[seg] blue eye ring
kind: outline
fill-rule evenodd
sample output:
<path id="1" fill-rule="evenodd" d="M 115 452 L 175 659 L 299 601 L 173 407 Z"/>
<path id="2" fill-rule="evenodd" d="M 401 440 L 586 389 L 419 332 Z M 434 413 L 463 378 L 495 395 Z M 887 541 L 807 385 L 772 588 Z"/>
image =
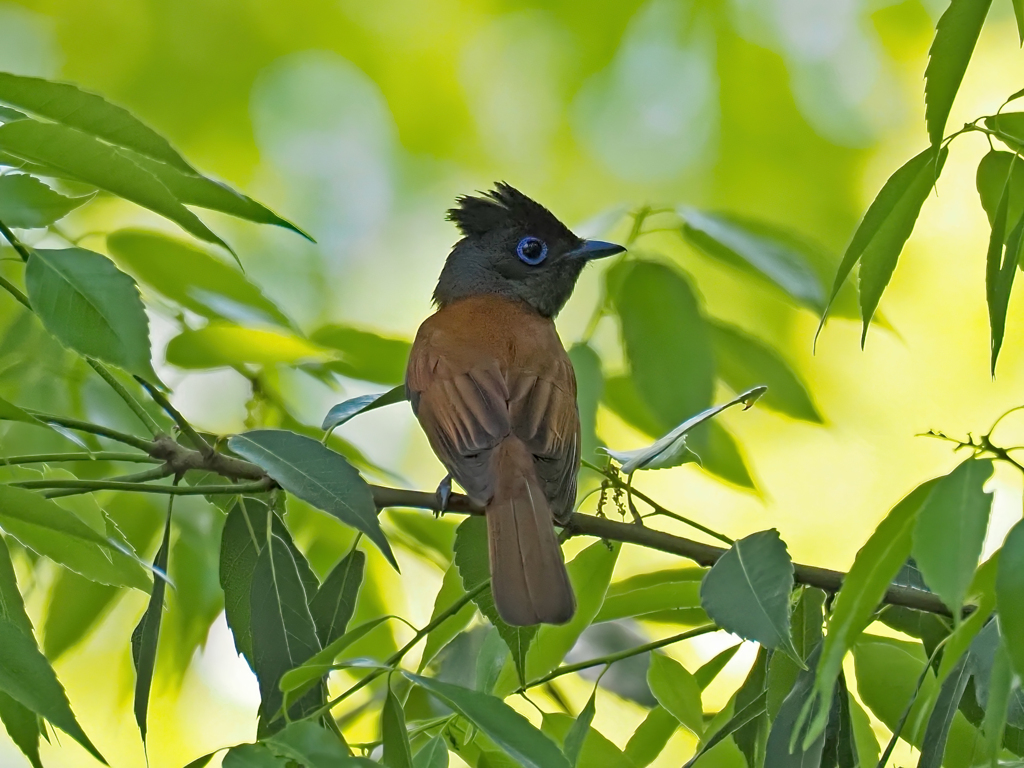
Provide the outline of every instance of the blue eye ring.
<path id="1" fill-rule="evenodd" d="M 538 238 L 531 236 L 527 236 L 520 240 L 516 249 L 518 258 L 524 263 L 532 266 L 536 266 L 543 262 L 546 258 L 548 251 L 546 243 Z M 539 253 L 536 247 L 539 243 L 540 248 Z"/>

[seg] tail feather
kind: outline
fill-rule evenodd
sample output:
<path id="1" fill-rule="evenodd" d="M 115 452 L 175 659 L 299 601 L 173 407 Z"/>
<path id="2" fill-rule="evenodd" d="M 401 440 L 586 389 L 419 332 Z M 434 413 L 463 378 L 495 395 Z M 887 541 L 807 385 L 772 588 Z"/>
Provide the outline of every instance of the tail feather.
<path id="1" fill-rule="evenodd" d="M 571 619 L 575 611 L 575 600 L 553 524 L 552 513 L 533 465 L 533 458 L 523 443 L 513 437 L 505 440 L 496 452 L 495 475 L 497 479 L 494 497 L 486 508 L 493 596 L 499 614 L 508 624 L 522 626 L 540 623 L 563 624 Z"/>

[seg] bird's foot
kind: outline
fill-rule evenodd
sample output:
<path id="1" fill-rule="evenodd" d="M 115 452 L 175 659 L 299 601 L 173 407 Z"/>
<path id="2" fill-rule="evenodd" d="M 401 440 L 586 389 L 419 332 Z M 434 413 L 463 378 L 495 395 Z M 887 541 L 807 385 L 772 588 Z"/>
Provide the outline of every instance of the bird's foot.
<path id="1" fill-rule="evenodd" d="M 435 496 L 437 504 L 437 508 L 435 511 L 435 518 L 439 517 L 443 514 L 447 507 L 452 493 L 452 476 L 449 472 L 439 484 L 435 492 Z"/>

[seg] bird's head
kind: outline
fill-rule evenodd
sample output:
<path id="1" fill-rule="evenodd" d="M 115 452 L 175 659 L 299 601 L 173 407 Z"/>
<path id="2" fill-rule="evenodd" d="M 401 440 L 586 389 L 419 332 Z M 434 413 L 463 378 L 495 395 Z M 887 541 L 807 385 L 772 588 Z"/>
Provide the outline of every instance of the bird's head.
<path id="1" fill-rule="evenodd" d="M 622 246 L 601 241 L 580 239 L 544 207 L 506 183 L 498 182 L 494 189 L 476 196 L 461 196 L 447 217 L 456 224 L 463 235 L 447 258 L 433 296 L 435 303 L 442 307 L 465 297 L 492 294 L 525 301 L 546 317 L 554 317 L 568 300 L 583 268 L 588 261 L 624 251 Z"/>

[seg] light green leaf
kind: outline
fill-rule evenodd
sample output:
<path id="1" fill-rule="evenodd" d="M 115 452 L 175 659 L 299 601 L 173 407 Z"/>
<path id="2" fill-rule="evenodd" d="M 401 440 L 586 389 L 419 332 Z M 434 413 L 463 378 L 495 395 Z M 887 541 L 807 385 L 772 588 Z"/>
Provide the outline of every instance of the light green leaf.
<path id="1" fill-rule="evenodd" d="M 428 741 L 426 745 L 417 752 L 413 761 L 414 768 L 448 768 L 449 764 L 449 758 L 447 746 L 443 737 L 439 734 Z"/>
<path id="2" fill-rule="evenodd" d="M 584 708 L 580 712 L 565 736 L 563 751 L 571 767 L 575 768 L 578 763 L 585 739 L 589 734 L 596 711 L 596 690 L 592 694 Z"/>
<path id="3" fill-rule="evenodd" d="M 716 654 L 713 658 L 706 662 L 692 674 L 700 690 L 703 691 L 709 686 L 739 650 L 742 645 L 738 643 Z"/>
<path id="4" fill-rule="evenodd" d="M 1024 522 L 1017 522 L 1007 536 L 1001 551 L 996 580 L 996 595 L 1001 627 L 1016 673 L 1024 678 L 1024 611 L 1020 610 L 1024 602 Z"/>
<path id="5" fill-rule="evenodd" d="M 292 325 L 286 315 L 236 268 L 187 243 L 160 233 L 126 228 L 108 235 L 106 241 L 109 252 L 121 267 L 168 299 L 197 314 L 212 320 L 224 320 L 242 324 L 271 323 L 287 327 Z"/>
<path id="6" fill-rule="evenodd" d="M 15 421 L 42 426 L 46 425 L 21 408 L 0 397 L 0 420 L 6 420 Z"/>
<path id="7" fill-rule="evenodd" d="M 824 731 L 813 737 L 809 735 L 803 737 L 800 721 L 800 714 L 813 693 L 817 652 L 810 659 L 811 663 L 807 669 L 801 670 L 792 689 L 786 697 L 772 723 L 765 749 L 765 766 L 793 766 L 793 768 L 816 768 L 820 765 L 825 739 Z"/>
<path id="8" fill-rule="evenodd" d="M 348 624 L 354 612 L 356 601 L 363 577 L 366 559 L 365 553 L 359 550 L 353 550 L 335 566 L 314 595 L 308 596 L 310 609 L 322 647 L 325 647 L 346 633 Z"/>
<path id="9" fill-rule="evenodd" d="M 761 223 L 743 220 L 738 217 L 710 213 L 683 207 L 678 212 L 683 221 L 682 234 L 689 242 L 711 257 L 762 276 L 780 288 L 797 302 L 818 311 L 824 306 L 824 287 L 806 255 L 796 245 L 798 239 L 790 235 L 786 236 Z"/>
<path id="10" fill-rule="evenodd" d="M 704 731 L 703 710 L 701 699 L 701 689 L 692 674 L 676 661 L 661 653 L 652 653 L 647 674 L 647 680 L 652 692 L 660 704 L 680 722 L 700 739 Z"/>
<path id="11" fill-rule="evenodd" d="M 382 711 L 381 728 L 383 747 L 383 764 L 389 768 L 413 768 L 411 748 L 406 727 L 403 708 L 397 697 L 389 686 Z"/>
<path id="12" fill-rule="evenodd" d="M 790 635 L 790 614 L 789 597 L 793 587 L 793 566 L 785 544 L 775 529 L 753 534 L 737 541 L 729 551 L 720 558 L 704 578 L 701 589 L 702 606 L 717 625 L 745 639 L 756 641 L 769 648 L 782 650 L 799 660 Z"/>
<path id="13" fill-rule="evenodd" d="M 991 0 L 953 0 L 938 21 L 934 38 L 929 53 L 929 62 L 925 72 L 925 115 L 929 138 L 934 147 L 942 141 L 948 116 L 981 31 Z"/>
<path id="14" fill-rule="evenodd" d="M 403 382 L 411 345 L 408 341 L 382 336 L 376 333 L 352 327 L 334 324 L 321 327 L 311 334 L 311 341 L 341 353 L 327 365 L 329 369 L 346 377 L 382 384 L 396 385 Z"/>
<path id="15" fill-rule="evenodd" d="M 954 614 L 959 613 L 974 575 L 982 549 L 992 504 L 992 494 L 984 492 L 983 487 L 993 473 L 992 460 L 969 459 L 961 464 L 948 475 L 937 480 L 932 490 L 919 509 L 913 536 L 912 554 L 929 588 L 938 595 Z"/>
<path id="16" fill-rule="evenodd" d="M 134 162 L 122 151 L 76 130 L 59 125 L 24 120 L 0 126 L 0 150 L 32 163 L 36 163 L 53 169 L 54 174 L 92 185 L 153 211 L 173 221 L 195 237 L 231 249 L 196 216 L 177 200 L 162 182 Z"/>
<path id="17" fill-rule="evenodd" d="M 594 623 L 634 617 L 640 617 L 657 612 L 674 611 L 681 615 L 685 612 L 691 619 L 688 623 L 695 625 L 707 623 L 707 618 L 700 604 L 700 583 L 707 570 L 700 568 L 676 568 L 647 574 L 643 574 L 611 584 L 600 611 L 594 619 Z"/>
<path id="18" fill-rule="evenodd" d="M 350 758 L 349 751 L 337 735 L 308 720 L 290 723 L 282 730 L 266 739 L 265 744 L 280 756 L 295 761 L 305 768 L 337 768 L 344 765 Z"/>
<path id="19" fill-rule="evenodd" d="M 918 768 L 938 768 L 942 765 L 945 748 L 954 716 L 957 712 L 959 703 L 970 676 L 963 659 L 940 687 L 937 699 L 926 727 Z"/>
<path id="20" fill-rule="evenodd" d="M 988 117 L 984 121 L 987 128 L 995 132 L 1000 140 L 1016 152 L 1024 151 L 1024 112 L 1006 112 Z"/>
<path id="21" fill-rule="evenodd" d="M 763 764 L 770 720 L 766 710 L 758 714 L 734 733 L 733 740 L 744 757 L 748 768 L 757 768 Z M 742 711 L 762 697 L 766 701 L 770 657 L 776 655 L 771 653 L 763 646 L 759 646 L 755 659 L 747 676 L 735 695 L 734 711 Z"/>
<path id="22" fill-rule="evenodd" d="M 38 249 L 31 252 L 26 271 L 26 285 L 32 308 L 39 316 L 44 326 L 64 345 L 83 355 L 116 365 L 151 382 L 159 381 L 151 366 L 148 318 L 133 280 L 102 255 L 80 248 L 57 250 Z"/>
<path id="23" fill-rule="evenodd" d="M 134 713 L 144 746 L 146 744 L 148 711 L 151 688 L 153 680 L 160 629 L 164 608 L 165 579 L 155 573 L 153 587 L 147 607 L 131 636 L 132 659 L 136 674 L 136 680 L 134 692 Z M 171 513 L 168 509 L 162 542 L 153 562 L 154 569 L 167 573 L 171 525 Z"/>
<path id="24" fill-rule="evenodd" d="M 679 725 L 678 720 L 662 706 L 658 705 L 652 709 L 630 737 L 624 750 L 626 757 L 630 759 L 637 768 L 645 768 L 658 757 Z"/>
<path id="25" fill-rule="evenodd" d="M 978 568 L 968 591 L 968 595 L 975 604 L 975 608 L 945 639 L 942 656 L 939 666 L 937 676 L 939 683 L 944 682 L 960 659 L 968 650 L 974 640 L 991 616 L 996 604 L 996 579 L 1001 552 L 997 552 Z"/>
<path id="26" fill-rule="evenodd" d="M 357 396 L 332 407 L 325 417 L 321 428 L 326 431 L 333 430 L 360 414 L 406 400 L 406 393 L 404 385 L 399 385 L 385 393 Z"/>
<path id="27" fill-rule="evenodd" d="M 1012 176 L 1008 175 L 1002 190 L 993 223 L 986 256 L 986 293 L 991 335 L 991 372 L 994 377 L 997 358 L 1003 341 L 1007 309 L 1017 266 L 1020 262 L 1024 231 L 1024 217 L 1019 221 L 1008 237 L 1004 253 L 1004 235 L 1006 231 L 1008 209 L 1011 193 Z"/>
<path id="28" fill-rule="evenodd" d="M 167 361 L 181 368 L 194 369 L 229 367 L 246 364 L 267 365 L 322 361 L 330 358 L 330 352 L 298 336 L 285 331 L 247 328 L 222 322 L 214 322 L 198 330 L 186 329 L 170 340 L 166 353 Z"/>
<path id="29" fill-rule="evenodd" d="M 603 394 L 604 382 L 600 359 L 592 347 L 586 344 L 575 344 L 567 351 L 575 373 L 577 384 L 577 400 L 581 429 L 581 440 L 580 455 L 587 460 L 594 458 L 601 442 L 596 433 L 597 410 Z"/>
<path id="30" fill-rule="evenodd" d="M 418 671 L 422 671 L 451 640 L 468 625 L 475 612 L 474 603 L 469 602 L 453 616 L 450 617 L 427 635 Z M 445 572 L 441 586 L 436 596 L 431 617 L 431 622 L 449 608 L 466 593 L 458 566 L 454 562 Z M 489 595 L 489 589 L 482 593 Z M 491 604 L 493 608 L 493 598 Z"/>
<path id="31" fill-rule="evenodd" d="M 603 768 L 636 768 L 618 747 L 593 727 L 589 727 L 579 732 L 582 742 L 580 746 L 577 765 L 583 768 L 589 768 L 593 766 Z M 570 750 L 569 742 L 570 736 L 575 736 L 572 731 L 579 721 L 561 713 L 547 713 L 543 714 L 542 732 L 563 745 L 563 749 L 571 765 L 573 759 L 567 756 Z"/>
<path id="32" fill-rule="evenodd" d="M 763 691 L 758 697 L 735 713 L 702 744 L 696 754 L 685 764 L 685 768 L 689 768 L 693 765 L 708 752 L 724 740 L 760 717 L 765 713 L 765 695 Z"/>
<path id="33" fill-rule="evenodd" d="M 223 759 L 222 768 L 287 768 L 288 759 L 276 757 L 266 746 L 260 744 L 244 744 L 230 748 Z"/>
<path id="34" fill-rule="evenodd" d="M 263 429 L 232 436 L 229 440 L 229 447 L 238 454 L 261 467 L 286 490 L 367 535 L 397 570 L 398 566 L 390 547 L 381 529 L 371 490 L 359 474 L 344 458 L 313 439 L 284 430 Z"/>
<path id="35" fill-rule="evenodd" d="M 1002 242 L 1006 244 L 1015 225 L 1024 214 L 1024 171 L 1010 175 L 1010 168 L 1016 156 L 1014 153 L 993 150 L 987 153 L 979 163 L 976 176 L 976 183 L 980 199 L 989 221 L 989 225 L 994 225 L 1000 202 L 1003 196 L 1004 187 L 1009 184 L 1008 205 L 1004 219 L 1004 226 L 1001 234 Z"/>
<path id="36" fill-rule="evenodd" d="M 403 672 L 406 677 L 451 707 L 476 726 L 501 749 L 524 768 L 569 768 L 568 762 L 555 743 L 499 698 L 437 680 Z"/>
<path id="37" fill-rule="evenodd" d="M 67 197 L 55 191 L 34 177 L 23 174 L 7 174 L 0 177 L 0 220 L 8 227 L 28 229 L 46 227 L 61 219 L 73 210 L 90 201 L 94 196 Z"/>

